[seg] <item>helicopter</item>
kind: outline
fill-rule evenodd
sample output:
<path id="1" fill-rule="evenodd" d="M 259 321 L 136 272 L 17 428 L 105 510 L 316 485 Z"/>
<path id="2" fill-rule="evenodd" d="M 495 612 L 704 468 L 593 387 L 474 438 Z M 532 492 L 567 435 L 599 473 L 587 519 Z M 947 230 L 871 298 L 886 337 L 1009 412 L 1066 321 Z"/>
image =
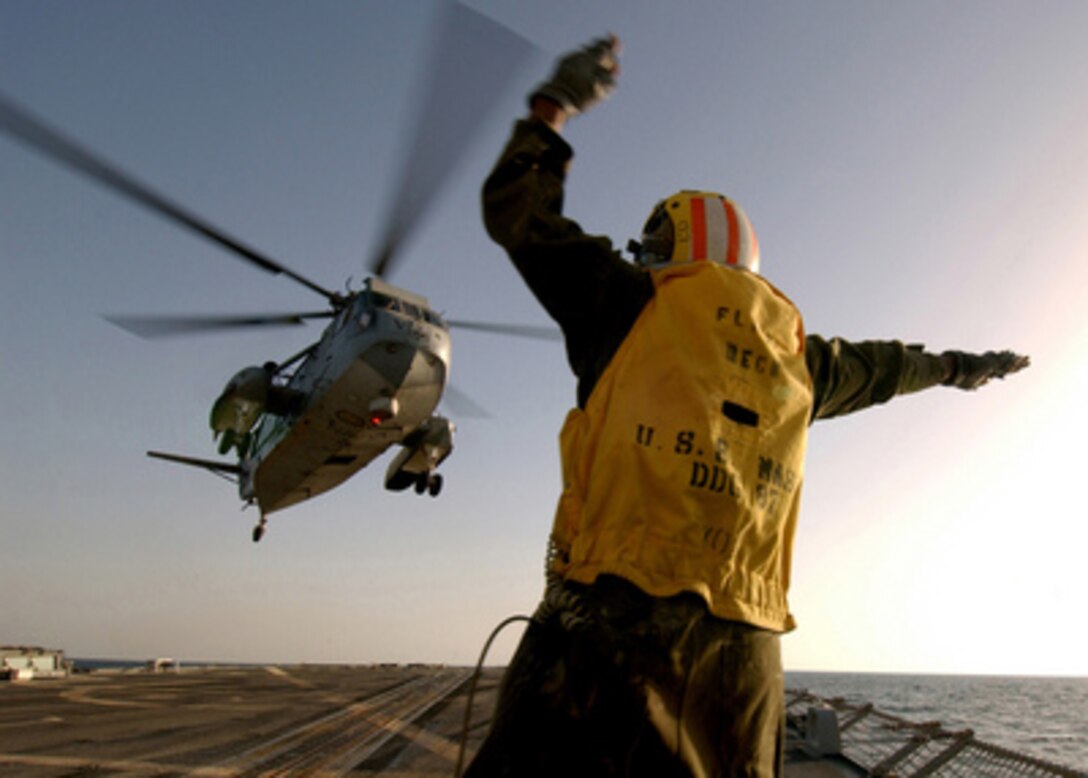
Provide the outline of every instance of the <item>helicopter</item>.
<path id="1" fill-rule="evenodd" d="M 459 3 L 449 3 L 439 24 L 424 106 L 377 251 L 360 288 L 335 293 L 243 243 L 56 130 L 13 101 L 0 94 L 0 128 L 37 151 L 180 226 L 189 229 L 257 268 L 289 279 L 324 297 L 329 307 L 319 311 L 253 316 L 106 316 L 107 321 L 146 338 L 251 327 L 300 325 L 311 319 L 331 319 L 318 339 L 291 357 L 244 368 L 231 377 L 212 406 L 209 421 L 220 456 L 233 455 L 234 461 L 201 458 L 151 450 L 150 457 L 203 469 L 235 481 L 244 506 L 256 505 L 260 517 L 251 534 L 255 543 L 265 535 L 268 515 L 308 500 L 341 485 L 395 445 L 400 448 L 387 467 L 383 483 L 387 490 L 438 496 L 444 483 L 438 467 L 452 452 L 455 424 L 436 410 L 448 389 L 452 327 L 542 339 L 558 339 L 558 332 L 546 327 L 445 319 L 422 297 L 385 280 L 419 214 L 447 176 L 490 106 L 516 70 L 537 50 L 524 38 Z M 444 110 L 443 97 L 456 92 L 459 111 Z M 474 85 L 467 93 L 450 79 Z"/>

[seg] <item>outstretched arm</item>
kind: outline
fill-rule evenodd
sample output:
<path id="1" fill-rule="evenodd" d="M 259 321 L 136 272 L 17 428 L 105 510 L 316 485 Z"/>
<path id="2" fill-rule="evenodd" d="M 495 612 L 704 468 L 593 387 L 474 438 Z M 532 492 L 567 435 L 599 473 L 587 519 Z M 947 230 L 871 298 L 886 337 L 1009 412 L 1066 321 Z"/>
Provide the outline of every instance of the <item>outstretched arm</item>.
<path id="1" fill-rule="evenodd" d="M 559 134 L 568 119 L 607 98 L 614 91 L 618 65 L 619 42 L 615 35 L 597 39 L 559 59 L 551 76 L 529 92 L 529 116 L 516 124 L 514 133 L 484 185 L 483 200 L 485 225 L 492 239 L 504 247 L 524 273 L 524 255 L 535 246 L 585 237 L 576 222 L 562 216 L 563 189 L 566 173 L 574 152 Z M 595 240 L 611 254 L 611 243 Z"/>
<path id="2" fill-rule="evenodd" d="M 978 388 L 993 378 L 1002 378 L 1030 365 L 1029 358 L 1008 351 L 980 354 L 952 351 L 937 354 L 925 351 L 922 346 L 909 346 L 897 341 L 874 341 L 852 342 L 837 338 L 827 340 L 816 335 L 808 335 L 805 346 L 806 361 L 813 380 L 814 398 L 813 419 L 831 418 L 889 401 L 892 397 L 942 385 L 970 389 Z"/>
<path id="3" fill-rule="evenodd" d="M 551 77 L 529 93 L 529 116 L 517 122 L 507 144 L 484 184 L 482 195 L 484 224 L 491 238 L 504 249 L 539 302 L 564 331 L 570 365 L 579 379 L 579 402 L 583 402 L 607 360 L 654 289 L 648 275 L 622 259 L 607 236 L 587 235 L 577 222 L 563 214 L 564 184 L 573 151 L 559 133 L 568 118 L 581 112 L 608 96 L 613 91 L 618 70 L 618 40 L 604 37 L 560 59 Z"/>

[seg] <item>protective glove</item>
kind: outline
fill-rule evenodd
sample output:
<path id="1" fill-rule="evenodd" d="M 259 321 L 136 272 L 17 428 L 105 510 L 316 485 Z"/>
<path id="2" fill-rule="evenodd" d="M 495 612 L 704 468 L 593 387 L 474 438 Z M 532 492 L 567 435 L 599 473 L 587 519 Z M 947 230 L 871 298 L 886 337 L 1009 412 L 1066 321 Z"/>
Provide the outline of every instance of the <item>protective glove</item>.
<path id="1" fill-rule="evenodd" d="M 1016 354 L 1010 351 L 995 352 L 991 351 L 980 354 L 974 354 L 958 351 L 945 351 L 941 358 L 954 363 L 953 372 L 942 384 L 968 390 L 974 390 L 984 385 L 992 378 L 1000 378 L 1019 371 L 1030 364 L 1029 357 Z"/>
<path id="2" fill-rule="evenodd" d="M 538 86 L 530 95 L 529 102 L 539 95 L 555 102 L 570 116 L 576 115 L 610 96 L 615 87 L 615 77 L 619 71 L 618 58 L 620 41 L 614 36 L 594 40 L 590 44 L 559 59 L 551 78 Z"/>

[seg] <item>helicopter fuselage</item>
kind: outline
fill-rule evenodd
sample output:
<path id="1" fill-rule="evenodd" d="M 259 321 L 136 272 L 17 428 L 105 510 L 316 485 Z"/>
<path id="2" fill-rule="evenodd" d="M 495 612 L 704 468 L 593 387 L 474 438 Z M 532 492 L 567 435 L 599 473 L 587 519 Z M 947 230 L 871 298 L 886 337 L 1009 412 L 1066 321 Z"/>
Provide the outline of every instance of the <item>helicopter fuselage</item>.
<path id="1" fill-rule="evenodd" d="M 426 300 L 372 278 L 361 292 L 351 298 L 289 378 L 276 387 L 280 394 L 294 399 L 283 413 L 266 412 L 257 423 L 241 460 L 240 494 L 245 501 L 256 501 L 263 515 L 286 508 L 336 487 L 397 443 L 419 448 L 424 457 L 403 457 L 414 470 L 406 476 L 424 478 L 452 449 L 452 423 L 433 414 L 445 388 L 450 360 L 450 338 L 444 321 L 430 310 Z M 426 436 L 420 433 L 433 428 L 446 428 L 445 445 L 423 451 Z"/>
<path id="2" fill-rule="evenodd" d="M 316 343 L 281 363 L 244 367 L 229 380 L 211 410 L 210 421 L 220 455 L 236 452 L 237 460 L 220 461 L 149 450 L 148 456 L 200 468 L 238 483 L 242 499 L 262 511 L 253 540 L 264 532 L 265 516 L 323 493 L 346 481 L 396 443 L 399 450 L 387 467 L 383 486 L 394 491 L 410 489 L 437 497 L 443 481 L 436 469 L 452 449 L 454 424 L 434 412 L 447 386 L 450 352 L 449 326 L 532 337 L 542 336 L 531 328 L 466 321 L 445 322 L 430 309 L 426 300 L 382 282 L 402 259 L 407 239 L 415 234 L 469 140 L 479 135 L 481 121 L 521 65 L 530 60 L 536 48 L 506 28 L 455 2 L 438 28 L 434 64 L 425 70 L 424 95 L 461 95 L 455 102 L 464 110 L 448 111 L 448 101 L 426 99 L 400 174 L 394 186 L 385 221 L 378 225 L 367 271 L 373 275 L 359 292 L 336 293 L 234 236 L 48 124 L 0 94 L 0 131 L 121 197 L 214 244 L 254 268 L 289 280 L 324 298 L 330 307 L 317 311 L 265 314 L 108 316 L 107 321 L 147 339 L 255 327 L 298 325 L 308 320 L 333 319 Z"/>

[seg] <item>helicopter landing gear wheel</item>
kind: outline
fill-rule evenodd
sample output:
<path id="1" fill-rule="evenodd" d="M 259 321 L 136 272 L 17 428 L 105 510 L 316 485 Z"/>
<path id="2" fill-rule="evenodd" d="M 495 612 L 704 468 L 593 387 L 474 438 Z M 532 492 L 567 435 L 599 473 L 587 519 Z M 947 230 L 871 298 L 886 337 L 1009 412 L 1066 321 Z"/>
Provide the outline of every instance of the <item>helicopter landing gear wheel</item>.
<path id="1" fill-rule="evenodd" d="M 436 497 L 440 493 L 443 483 L 443 479 L 440 474 L 432 472 L 420 473 L 416 476 L 414 487 L 417 494 L 421 495 L 429 493 L 431 497 Z"/>
<path id="2" fill-rule="evenodd" d="M 267 521 L 263 516 L 254 528 L 252 534 L 252 539 L 254 543 L 259 542 L 265 533 Z"/>

